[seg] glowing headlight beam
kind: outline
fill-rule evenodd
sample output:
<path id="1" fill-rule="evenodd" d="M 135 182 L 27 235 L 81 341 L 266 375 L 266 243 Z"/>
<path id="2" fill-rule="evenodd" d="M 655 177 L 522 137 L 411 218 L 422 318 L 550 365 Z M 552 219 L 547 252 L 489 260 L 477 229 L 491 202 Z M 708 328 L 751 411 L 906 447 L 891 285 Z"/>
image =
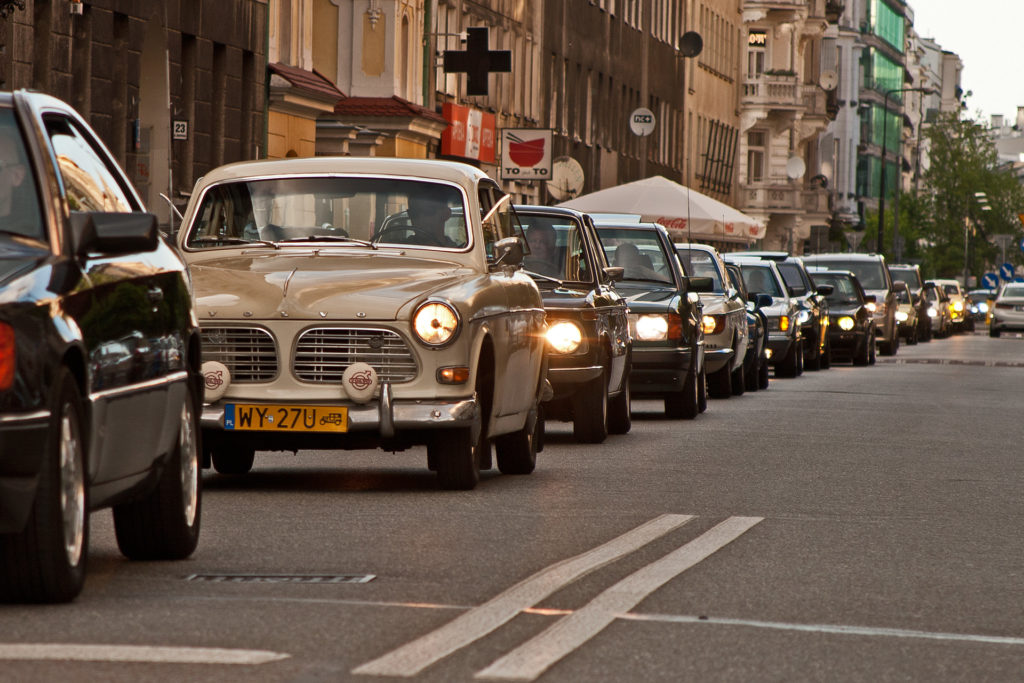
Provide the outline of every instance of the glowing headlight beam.
<path id="1" fill-rule="evenodd" d="M 647 341 L 662 341 L 667 339 L 669 326 L 667 318 L 661 315 L 644 315 L 637 318 L 636 328 L 638 340 Z"/>
<path id="2" fill-rule="evenodd" d="M 578 326 L 574 323 L 566 321 L 561 321 L 550 326 L 546 334 L 547 341 L 552 350 L 560 354 L 569 354 L 575 352 L 580 346 L 582 342 L 582 332 Z"/>
<path id="3" fill-rule="evenodd" d="M 422 305 L 414 315 L 413 328 L 416 335 L 423 343 L 434 346 L 444 344 L 450 341 L 458 330 L 459 320 L 455 311 L 448 304 L 437 302 L 429 302 Z"/>

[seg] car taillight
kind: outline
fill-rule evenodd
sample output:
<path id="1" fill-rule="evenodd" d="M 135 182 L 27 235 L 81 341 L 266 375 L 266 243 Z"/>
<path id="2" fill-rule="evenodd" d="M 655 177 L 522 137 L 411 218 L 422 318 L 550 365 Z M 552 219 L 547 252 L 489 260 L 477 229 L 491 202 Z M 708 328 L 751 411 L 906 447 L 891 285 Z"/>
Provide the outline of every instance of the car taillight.
<path id="1" fill-rule="evenodd" d="M 13 384 L 15 373 L 16 356 L 15 347 L 15 337 L 13 328 L 9 325 L 5 323 L 0 323 L 0 390 L 5 390 L 10 388 Z"/>

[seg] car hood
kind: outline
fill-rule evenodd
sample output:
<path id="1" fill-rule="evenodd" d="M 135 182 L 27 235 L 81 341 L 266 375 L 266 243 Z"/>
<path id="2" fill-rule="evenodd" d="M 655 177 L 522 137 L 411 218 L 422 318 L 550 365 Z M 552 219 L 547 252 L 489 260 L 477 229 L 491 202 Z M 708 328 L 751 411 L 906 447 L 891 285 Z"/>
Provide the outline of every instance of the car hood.
<path id="1" fill-rule="evenodd" d="M 676 289 L 672 288 L 639 289 L 622 287 L 618 290 L 627 303 L 630 310 L 634 311 L 657 310 L 674 310 L 678 308 L 680 294 Z"/>
<path id="2" fill-rule="evenodd" d="M 846 305 L 834 305 L 830 305 L 830 313 L 833 317 L 848 316 L 855 316 L 860 311 L 862 307 L 860 304 Z"/>
<path id="3" fill-rule="evenodd" d="M 418 258 L 392 254 L 328 254 L 309 252 L 293 255 L 270 252 L 266 254 L 231 255 L 194 262 L 191 267 L 199 318 L 268 318 L 329 319 L 395 320 L 403 307 L 427 294 L 474 275 L 473 269 L 450 261 Z"/>

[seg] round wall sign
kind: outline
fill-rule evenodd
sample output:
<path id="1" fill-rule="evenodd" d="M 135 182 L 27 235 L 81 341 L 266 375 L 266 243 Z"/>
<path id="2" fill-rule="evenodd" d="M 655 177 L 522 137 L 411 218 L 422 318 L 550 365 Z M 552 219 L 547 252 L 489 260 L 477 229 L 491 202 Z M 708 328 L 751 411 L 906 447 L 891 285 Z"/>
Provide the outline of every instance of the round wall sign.
<path id="1" fill-rule="evenodd" d="M 638 136 L 648 136 L 654 131 L 656 123 L 655 115 L 652 111 L 646 108 L 636 108 L 630 115 L 630 119 L 629 123 L 631 131 Z"/>

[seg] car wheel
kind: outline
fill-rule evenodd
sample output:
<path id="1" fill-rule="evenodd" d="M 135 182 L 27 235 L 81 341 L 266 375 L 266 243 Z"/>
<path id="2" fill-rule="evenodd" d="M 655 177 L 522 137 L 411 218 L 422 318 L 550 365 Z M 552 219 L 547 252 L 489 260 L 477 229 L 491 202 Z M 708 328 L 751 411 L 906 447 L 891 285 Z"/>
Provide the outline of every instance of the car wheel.
<path id="1" fill-rule="evenodd" d="M 432 442 L 428 446 L 428 460 L 435 465 L 438 482 L 440 487 L 447 490 L 469 490 L 474 488 L 479 480 L 479 450 L 490 445 L 483 434 L 485 427 L 481 425 L 481 434 L 475 444 L 472 438 L 472 429 L 468 427 L 446 430 L 436 433 Z"/>
<path id="2" fill-rule="evenodd" d="M 219 449 L 211 451 L 212 465 L 216 472 L 226 475 L 244 475 L 251 471 L 254 463 L 255 450 L 251 448 L 241 448 L 229 450 Z"/>
<path id="3" fill-rule="evenodd" d="M 910 347 L 918 344 L 918 331 L 916 327 L 911 330 L 910 334 L 908 334 L 907 339 L 907 343 Z"/>
<path id="4" fill-rule="evenodd" d="M 707 377 L 708 385 L 708 392 L 711 398 L 720 399 L 729 398 L 732 394 L 732 382 L 731 373 L 727 364 Z"/>
<path id="5" fill-rule="evenodd" d="M 822 349 L 820 368 L 823 369 L 830 369 L 832 362 L 832 356 L 831 345 L 827 337 L 826 339 L 825 346 L 823 350 Z"/>
<path id="6" fill-rule="evenodd" d="M 85 479 L 85 448 L 82 433 L 82 409 L 76 383 L 67 369 L 61 369 L 54 384 L 50 426 L 50 435 L 41 467 L 34 502 L 24 529 L 16 533 L 0 535 L 0 599 L 6 602 L 69 602 L 79 594 L 84 583 L 89 531 L 89 520 Z"/>
<path id="7" fill-rule="evenodd" d="M 744 368 L 745 390 L 748 392 L 755 392 L 759 390 L 758 366 L 756 357 Z"/>
<path id="8" fill-rule="evenodd" d="M 758 385 L 760 390 L 765 390 L 769 389 L 770 371 L 768 359 L 762 358 L 760 362 L 758 373 Z"/>
<path id="9" fill-rule="evenodd" d="M 631 428 L 631 396 L 629 374 L 628 368 L 627 368 L 621 392 L 618 396 L 610 400 L 608 419 L 608 431 L 612 434 L 625 434 L 629 432 Z"/>
<path id="10" fill-rule="evenodd" d="M 572 405 L 573 411 L 573 428 L 574 438 L 580 443 L 602 443 L 608 436 L 608 377 L 607 366 L 604 366 L 599 377 L 585 384 L 573 397 Z"/>
<path id="11" fill-rule="evenodd" d="M 544 428 L 544 422 L 536 405 L 531 411 L 522 429 L 514 433 L 500 436 L 495 439 L 495 448 L 499 470 L 502 474 L 515 475 L 525 475 L 533 472 L 536 464 L 537 446 Z"/>
<path id="12" fill-rule="evenodd" d="M 664 399 L 665 413 L 668 418 L 693 420 L 699 412 L 698 380 L 695 367 L 692 363 L 684 382 L 684 388 L 680 391 L 667 394 Z"/>
<path id="13" fill-rule="evenodd" d="M 779 363 L 776 367 L 776 371 L 779 376 L 786 377 L 797 377 L 799 365 L 802 354 L 799 342 L 795 341 L 791 345 L 786 355 Z"/>
<path id="14" fill-rule="evenodd" d="M 702 366 L 697 378 L 697 397 L 698 413 L 703 413 L 707 410 L 709 402 L 708 387 L 706 372 L 706 367 Z"/>
<path id="15" fill-rule="evenodd" d="M 744 367 L 742 363 L 731 373 L 731 393 L 736 396 L 744 395 L 746 387 Z"/>
<path id="16" fill-rule="evenodd" d="M 993 338 L 999 338 L 1001 333 L 1000 329 L 994 327 L 990 327 L 989 332 L 989 336 Z"/>
<path id="17" fill-rule="evenodd" d="M 123 555 L 134 560 L 183 559 L 192 554 L 198 544 L 201 514 L 200 443 L 198 416 L 194 407 L 194 394 L 190 389 L 187 393 L 180 411 L 178 440 L 163 469 L 155 488 L 145 497 L 138 500 L 114 506 L 113 514 L 117 544 Z"/>
<path id="18" fill-rule="evenodd" d="M 876 345 L 873 343 L 869 343 L 868 346 L 869 351 L 868 364 L 871 365 L 876 365 Z"/>
<path id="19" fill-rule="evenodd" d="M 817 371 L 821 369 L 821 347 L 817 342 L 818 336 L 813 336 L 806 338 L 810 343 L 804 357 L 804 367 L 810 371 Z"/>
<path id="20" fill-rule="evenodd" d="M 975 330 L 975 321 L 972 319 L 967 321 L 966 326 L 966 330 L 970 332 L 974 332 Z"/>
<path id="21" fill-rule="evenodd" d="M 863 337 L 861 344 L 857 348 L 852 357 L 852 363 L 856 366 L 865 366 L 869 364 L 870 357 L 874 342 L 869 333 Z"/>

